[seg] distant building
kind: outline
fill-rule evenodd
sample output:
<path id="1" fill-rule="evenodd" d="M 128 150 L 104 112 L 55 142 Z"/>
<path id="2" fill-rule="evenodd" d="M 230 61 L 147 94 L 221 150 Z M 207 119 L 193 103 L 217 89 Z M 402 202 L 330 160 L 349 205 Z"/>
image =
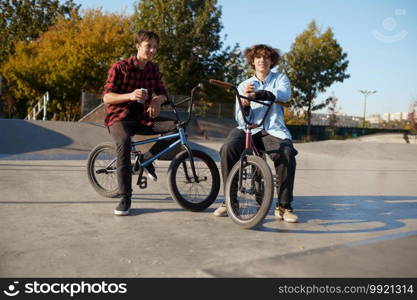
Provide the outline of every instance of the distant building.
<path id="1" fill-rule="evenodd" d="M 347 114 L 336 113 L 337 119 L 336 127 L 360 127 L 362 123 L 363 118 L 359 117 L 346 115 Z M 326 113 L 312 113 L 312 117 L 311 122 L 312 125 L 319 125 L 326 126 L 330 124 L 330 121 L 331 115 Z"/>
<path id="2" fill-rule="evenodd" d="M 366 116 L 366 121 L 370 123 L 372 125 L 378 124 L 381 123 L 382 120 L 381 115 L 377 114 L 373 114 L 375 115 L 371 115 L 367 117 Z"/>
<path id="3" fill-rule="evenodd" d="M 383 115 L 377 114 L 371 115 L 367 117 L 366 116 L 366 121 L 370 123 L 372 128 L 373 127 L 379 127 L 379 125 L 383 122 L 390 122 L 412 120 L 413 116 L 417 122 L 417 109 L 416 112 L 410 112 L 412 113 L 406 112 L 402 112 L 390 113 L 392 112 L 381 114 Z"/>
<path id="4" fill-rule="evenodd" d="M 407 120 L 408 118 L 408 112 L 399 112 L 393 113 L 387 112 L 389 113 L 384 113 L 382 116 L 382 120 L 385 121 L 389 122 L 392 121 L 400 121 Z"/>
<path id="5" fill-rule="evenodd" d="M 414 119 L 417 123 L 417 103 L 409 110 L 412 112 L 398 112 L 392 113 L 390 112 L 382 114 L 377 114 L 369 115 L 365 120 L 372 126 L 370 127 L 378 128 L 381 123 L 385 121 L 386 122 L 399 121 L 412 120 Z M 363 117 L 351 116 L 345 114 L 337 113 L 336 114 L 338 120 L 335 126 L 342 127 L 363 127 Z M 312 113 L 311 125 L 317 125 L 328 126 L 330 119 L 330 114 L 324 113 Z"/>

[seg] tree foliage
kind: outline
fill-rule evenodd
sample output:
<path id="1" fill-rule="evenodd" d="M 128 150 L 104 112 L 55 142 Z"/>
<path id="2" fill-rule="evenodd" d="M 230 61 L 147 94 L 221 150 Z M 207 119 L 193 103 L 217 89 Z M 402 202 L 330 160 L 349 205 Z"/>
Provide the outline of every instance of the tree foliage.
<path id="1" fill-rule="evenodd" d="M 40 33 L 46 31 L 49 26 L 53 24 L 58 15 L 68 18 L 77 13 L 80 6 L 75 4 L 72 0 L 68 0 L 63 4 L 59 3 L 63 1 L 53 0 L 0 0 L 0 67 L 8 57 L 14 53 L 14 44 L 18 41 L 28 41 L 36 39 Z"/>
<path id="2" fill-rule="evenodd" d="M 201 82 L 206 82 L 210 77 L 235 83 L 243 72 L 242 65 L 242 57 L 238 46 L 222 49 L 223 43 L 220 36 L 222 26 L 220 21 L 221 13 L 221 8 L 217 6 L 217 0 L 174 0 L 170 1 L 158 0 L 142 0 L 136 5 L 134 16 L 136 30 L 145 29 L 157 32 L 161 40 L 156 60 L 160 65 L 168 91 L 173 94 L 188 94 L 192 87 Z M 225 90 L 210 89 L 210 94 L 220 97 L 224 96 Z"/>
<path id="3" fill-rule="evenodd" d="M 284 113 L 284 119 L 286 124 L 291 125 L 305 125 L 306 121 L 305 117 L 304 117 L 302 112 L 294 110 L 293 108 L 285 108 Z"/>
<path id="4" fill-rule="evenodd" d="M 80 116 L 80 99 L 81 91 L 99 92 L 105 80 L 108 68 L 116 61 L 133 50 L 132 41 L 131 21 L 130 17 L 118 14 L 106 14 L 98 10 L 87 10 L 82 18 L 73 17 L 69 19 L 58 17 L 56 24 L 34 41 L 16 43 L 16 54 L 9 59 L 0 70 L 6 79 L 16 101 L 15 109 L 25 114 L 39 99 L 44 92 L 49 91 L 52 102 L 48 110 L 54 113 L 53 119 L 62 120 L 73 120 Z"/>
<path id="5" fill-rule="evenodd" d="M 307 29 L 298 36 L 293 43 L 289 52 L 285 54 L 283 61 L 283 65 L 287 73 L 292 84 L 292 100 L 295 107 L 306 111 L 306 115 L 308 127 L 307 135 L 310 136 L 311 112 L 323 108 L 330 103 L 330 98 L 321 103 L 316 104 L 314 102 L 318 95 L 323 92 L 335 82 L 341 82 L 350 77 L 346 72 L 348 65 L 347 55 L 335 39 L 331 27 L 322 33 L 313 20 L 309 25 Z"/>

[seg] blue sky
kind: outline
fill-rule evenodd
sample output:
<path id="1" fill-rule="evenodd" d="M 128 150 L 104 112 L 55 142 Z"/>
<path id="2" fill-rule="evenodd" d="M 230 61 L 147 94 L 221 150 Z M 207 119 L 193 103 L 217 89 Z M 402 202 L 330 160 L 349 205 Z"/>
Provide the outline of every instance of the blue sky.
<path id="1" fill-rule="evenodd" d="M 244 0 L 219 0 L 222 10 L 222 21 L 223 27 L 222 36 L 226 36 L 225 45 L 233 45 L 238 42 L 242 49 L 257 43 L 266 43 L 285 52 L 289 50 L 297 35 L 305 30 L 310 21 L 314 19 L 323 30 L 330 26 L 338 42 L 348 54 L 349 66 L 347 71 L 352 77 L 341 83 L 337 83 L 330 87 L 325 94 L 319 95 L 318 100 L 324 99 L 333 92 L 339 100 L 338 104 L 342 112 L 352 115 L 362 116 L 364 108 L 364 96 L 357 91 L 361 89 L 377 90 L 377 93 L 367 97 L 367 115 L 379 113 L 408 111 L 411 103 L 417 100 L 417 1 L 411 0 L 354 0 L 350 1 L 332 0 L 296 0 L 292 1 Z M 138 1 L 118 0 L 74 0 L 85 8 L 101 7 L 110 12 L 133 12 L 133 4 Z"/>

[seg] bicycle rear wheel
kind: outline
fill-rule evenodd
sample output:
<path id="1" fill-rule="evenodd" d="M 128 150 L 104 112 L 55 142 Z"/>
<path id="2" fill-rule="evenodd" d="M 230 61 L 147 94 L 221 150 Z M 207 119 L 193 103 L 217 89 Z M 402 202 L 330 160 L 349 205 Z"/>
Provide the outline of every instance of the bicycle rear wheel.
<path id="1" fill-rule="evenodd" d="M 220 177 L 218 169 L 212 158 L 207 154 L 198 150 L 192 150 L 192 152 L 196 173 L 198 180 L 195 179 L 192 172 L 190 158 L 188 152 L 184 151 L 178 154 L 169 166 L 168 175 L 168 186 L 173 199 L 182 207 L 191 211 L 202 211 L 211 205 L 215 200 L 218 194 L 220 187 Z"/>
<path id="2" fill-rule="evenodd" d="M 101 195 L 105 197 L 113 198 L 119 196 L 119 192 L 117 179 L 116 162 L 116 151 L 115 146 L 111 143 L 104 143 L 95 147 L 91 152 L 88 159 L 87 166 L 87 171 L 89 180 L 94 189 Z"/>
<path id="3" fill-rule="evenodd" d="M 228 214 L 234 222 L 243 228 L 249 229 L 258 225 L 263 221 L 269 210 L 273 199 L 273 183 L 271 170 L 267 164 L 262 158 L 250 155 L 246 157 L 246 161 L 243 165 L 242 180 L 242 185 L 239 191 L 239 187 L 240 161 L 237 162 L 232 169 L 226 181 L 225 188 L 225 200 Z"/>

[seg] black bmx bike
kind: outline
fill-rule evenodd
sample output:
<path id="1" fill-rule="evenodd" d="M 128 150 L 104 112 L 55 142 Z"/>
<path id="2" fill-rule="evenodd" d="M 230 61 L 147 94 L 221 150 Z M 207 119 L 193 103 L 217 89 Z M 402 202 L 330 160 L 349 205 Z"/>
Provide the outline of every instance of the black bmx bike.
<path id="1" fill-rule="evenodd" d="M 202 87 L 201 83 L 192 89 L 191 96 L 177 103 L 170 101 L 165 102 L 164 105 L 170 105 L 176 117 L 176 129 L 174 133 L 167 135 L 161 135 L 157 137 L 135 142 L 132 142 L 132 174 L 138 174 L 137 185 L 143 189 L 147 187 L 147 179 L 143 173 L 145 168 L 154 161 L 164 155 L 176 149 L 180 144 L 183 150 L 177 154 L 168 167 L 167 180 L 169 190 L 172 197 L 181 207 L 191 211 L 202 211 L 209 207 L 215 200 L 218 194 L 220 187 L 220 177 L 218 169 L 213 159 L 205 152 L 195 149 L 191 149 L 185 132 L 191 118 L 193 108 L 194 96 L 197 89 Z M 100 195 L 111 198 L 119 196 L 116 165 L 117 158 L 115 145 L 112 143 L 103 143 L 96 146 L 90 153 L 87 164 L 87 171 L 89 180 L 92 186 Z M 157 154 L 145 161 L 141 160 L 142 155 L 141 151 L 136 149 L 136 145 L 142 145 L 166 139 L 170 139 L 174 141 L 166 148 Z M 187 103 L 186 120 L 181 120 L 177 108 L 180 104 Z"/>
<path id="2" fill-rule="evenodd" d="M 243 112 L 242 98 L 264 105 L 266 109 L 262 119 L 258 124 L 251 124 L 246 115 L 242 113 L 245 124 L 245 148 L 241 155 L 240 159 L 232 168 L 225 182 L 225 201 L 228 214 L 234 222 L 243 228 L 249 229 L 257 226 L 263 221 L 269 210 L 272 203 L 275 184 L 276 181 L 266 161 L 266 153 L 257 149 L 253 143 L 252 138 L 252 130 L 262 126 L 271 108 L 274 103 L 287 107 L 288 103 L 277 101 L 274 99 L 258 100 L 250 99 L 242 95 L 240 95 L 236 87 L 229 83 L 212 79 L 208 81 L 214 85 L 231 90 L 237 97 L 241 112 Z"/>

